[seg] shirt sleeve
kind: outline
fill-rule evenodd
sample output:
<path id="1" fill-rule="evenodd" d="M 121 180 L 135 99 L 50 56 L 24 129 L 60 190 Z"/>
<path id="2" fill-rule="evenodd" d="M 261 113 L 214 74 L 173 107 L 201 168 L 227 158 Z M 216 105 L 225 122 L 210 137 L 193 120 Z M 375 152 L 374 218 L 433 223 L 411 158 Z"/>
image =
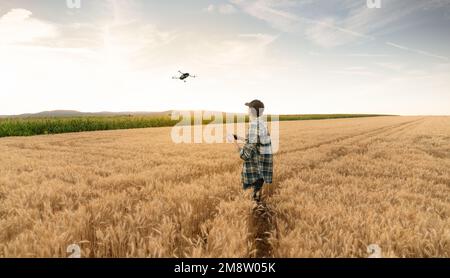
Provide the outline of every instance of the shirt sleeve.
<path id="1" fill-rule="evenodd" d="M 244 160 L 245 161 L 247 161 L 253 158 L 253 157 L 257 151 L 257 142 L 258 132 L 257 123 L 253 122 L 251 122 L 249 126 L 248 134 L 244 145 L 240 152 L 240 158 Z"/>

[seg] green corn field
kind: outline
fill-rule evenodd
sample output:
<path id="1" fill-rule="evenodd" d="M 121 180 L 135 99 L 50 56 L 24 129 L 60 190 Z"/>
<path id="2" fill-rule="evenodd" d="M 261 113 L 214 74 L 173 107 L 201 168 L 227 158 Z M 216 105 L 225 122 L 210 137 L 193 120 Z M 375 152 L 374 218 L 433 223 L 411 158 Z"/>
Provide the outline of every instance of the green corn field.
<path id="1" fill-rule="evenodd" d="M 180 120 L 174 120 L 168 116 L 112 116 L 90 117 L 62 117 L 40 118 L 8 118 L 0 119 L 0 137 L 21 136 L 28 136 L 50 134 L 55 134 L 107 130 L 129 129 L 158 127 L 164 127 L 173 126 L 180 122 Z M 327 115 L 283 115 L 279 116 L 279 121 L 309 120 L 343 118 L 370 117 L 379 115 L 353 114 L 329 114 Z M 235 114 L 233 122 L 238 122 L 243 120 L 248 121 L 248 117 L 241 119 Z M 207 124 L 215 120 L 213 116 L 211 119 L 202 120 L 202 124 Z M 268 122 L 272 118 L 268 116 Z M 190 124 L 194 124 L 193 119 Z M 226 121 L 226 116 L 223 120 Z"/>

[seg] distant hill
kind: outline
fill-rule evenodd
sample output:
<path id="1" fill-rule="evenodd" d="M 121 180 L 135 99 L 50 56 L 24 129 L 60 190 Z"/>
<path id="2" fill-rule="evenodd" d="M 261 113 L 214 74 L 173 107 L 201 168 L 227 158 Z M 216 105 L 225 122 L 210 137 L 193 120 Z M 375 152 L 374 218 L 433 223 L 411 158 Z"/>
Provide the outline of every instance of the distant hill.
<path id="1" fill-rule="evenodd" d="M 17 115 L 9 115 L 11 116 L 4 115 L 0 115 L 0 118 L 45 118 L 49 117 L 53 118 L 64 117 L 85 117 L 89 116 L 93 117 L 112 116 L 161 116 L 169 115 L 173 112 L 171 110 L 167 111 L 159 112 L 106 112 L 108 111 L 100 112 L 82 112 L 74 110 L 54 110 L 52 111 L 45 111 L 37 113 L 29 113 Z"/>

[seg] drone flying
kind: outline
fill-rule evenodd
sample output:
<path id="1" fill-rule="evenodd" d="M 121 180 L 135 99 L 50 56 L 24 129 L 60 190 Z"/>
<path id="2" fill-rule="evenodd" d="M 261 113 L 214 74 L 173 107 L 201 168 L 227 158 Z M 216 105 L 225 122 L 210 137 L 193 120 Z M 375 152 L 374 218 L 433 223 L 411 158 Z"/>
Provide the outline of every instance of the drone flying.
<path id="1" fill-rule="evenodd" d="M 177 79 L 181 80 L 185 82 L 187 82 L 187 78 L 191 77 L 192 78 L 196 78 L 196 76 L 192 75 L 189 73 L 184 73 L 180 71 L 178 72 L 182 75 L 178 76 L 175 76 L 171 78 L 173 79 Z"/>

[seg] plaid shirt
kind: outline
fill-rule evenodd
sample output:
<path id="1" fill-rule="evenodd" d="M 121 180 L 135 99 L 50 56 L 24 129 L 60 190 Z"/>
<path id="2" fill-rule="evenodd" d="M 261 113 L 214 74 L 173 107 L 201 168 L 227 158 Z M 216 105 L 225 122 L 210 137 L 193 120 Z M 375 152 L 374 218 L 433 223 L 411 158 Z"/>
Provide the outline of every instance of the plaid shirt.
<path id="1" fill-rule="evenodd" d="M 240 156 L 243 161 L 242 176 L 242 182 L 245 189 L 249 187 L 260 178 L 264 179 L 265 183 L 272 183 L 273 171 L 273 156 L 270 135 L 268 131 L 266 123 L 260 118 L 252 121 L 249 126 L 249 131 L 244 145 L 240 152 Z M 259 131 L 259 139 L 258 136 L 258 129 Z"/>

